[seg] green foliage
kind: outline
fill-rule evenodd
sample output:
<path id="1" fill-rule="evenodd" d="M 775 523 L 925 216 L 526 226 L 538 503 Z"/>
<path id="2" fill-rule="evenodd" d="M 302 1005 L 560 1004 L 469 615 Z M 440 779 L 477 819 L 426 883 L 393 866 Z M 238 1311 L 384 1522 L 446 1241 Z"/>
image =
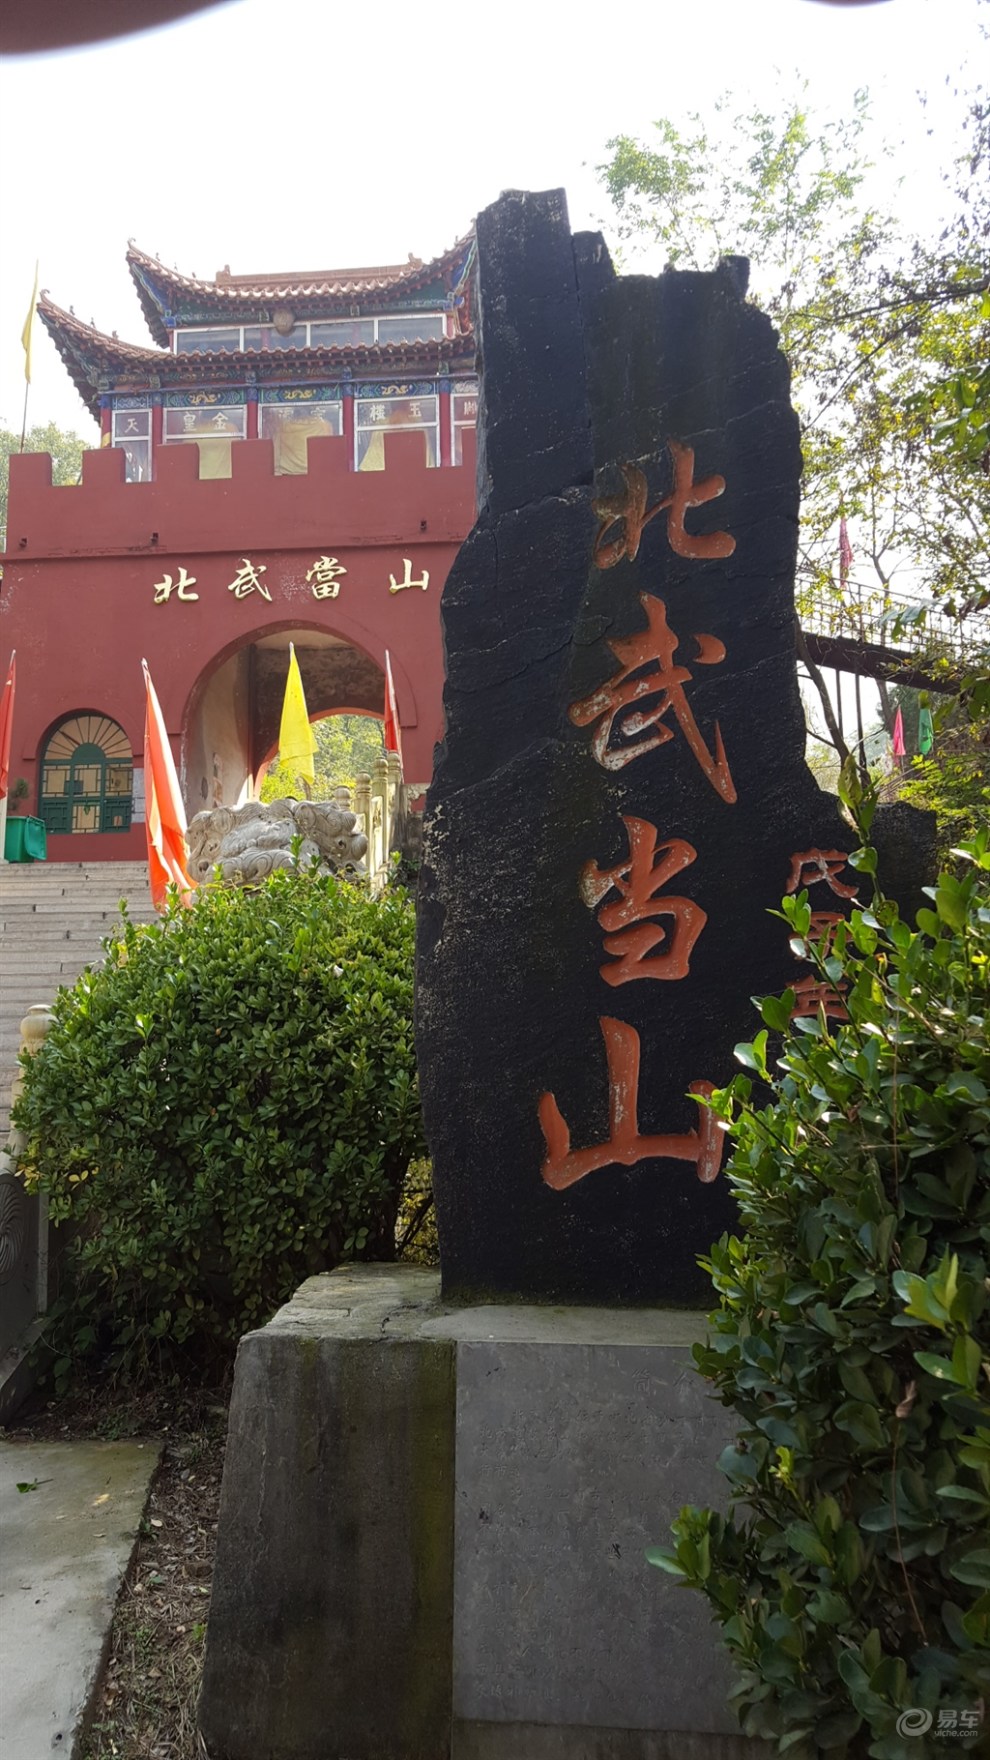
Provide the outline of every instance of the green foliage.
<path id="1" fill-rule="evenodd" d="M 951 861 L 951 851 L 990 822 L 990 722 L 978 693 L 970 691 L 961 701 L 950 697 L 938 700 L 933 712 L 935 743 L 930 755 L 924 756 L 917 749 L 920 709 L 931 705 L 929 694 L 902 686 L 882 688 L 881 707 L 886 732 L 891 735 L 898 707 L 902 712 L 907 761 L 886 777 L 881 788 L 885 799 L 899 799 L 936 814 L 939 855 L 943 863 Z M 973 686 L 990 681 L 974 678 Z"/>
<path id="2" fill-rule="evenodd" d="M 774 1739 L 789 1760 L 918 1759 L 929 1750 L 895 1727 L 905 1709 L 973 1708 L 990 1687 L 990 930 L 990 857 L 986 833 L 958 855 L 962 871 L 943 873 L 913 932 L 885 900 L 855 913 L 824 950 L 809 939 L 811 911 L 806 892 L 783 902 L 795 949 L 847 990 L 848 1024 L 789 1018 L 793 993 L 762 1001 L 764 1029 L 736 1054 L 763 1086 L 742 1075 L 716 1101 L 736 1140 L 728 1170 L 745 1233 L 720 1240 L 706 1262 L 719 1298 L 709 1339 L 694 1349 L 698 1368 L 742 1421 L 740 1432 L 719 1462 L 731 1485 L 732 1514 L 687 1507 L 674 1525 L 674 1545 L 651 1558 L 707 1596 L 738 1667 L 735 1701 L 748 1735 Z M 863 851 L 857 865 L 870 871 L 872 852 Z"/>
<path id="3" fill-rule="evenodd" d="M 410 1163 L 398 1216 L 396 1234 L 398 1254 L 403 1261 L 424 1266 L 437 1266 L 439 1262 L 439 1244 L 432 1184 L 432 1163 L 424 1157 Z"/>
<path id="4" fill-rule="evenodd" d="M 898 797 L 913 805 L 936 813 L 940 846 L 946 852 L 974 833 L 979 826 L 990 823 L 990 772 L 985 738 L 962 731 L 949 747 L 945 738 L 941 739 L 936 753 L 929 758 L 915 757 L 904 774 L 898 789 Z"/>
<path id="5" fill-rule="evenodd" d="M 801 91 L 772 109 L 735 114 L 724 98 L 680 127 L 665 117 L 648 143 L 623 135 L 609 142 L 610 159 L 598 169 L 613 204 L 619 238 L 632 254 L 644 247 L 675 267 L 711 269 L 722 253 L 750 257 L 753 299 L 773 318 L 791 367 L 804 459 L 798 575 L 798 608 L 815 627 L 871 636 L 904 600 L 929 599 L 957 619 L 952 638 L 963 651 L 985 649 L 986 636 L 971 614 L 990 603 L 990 502 L 985 492 L 986 368 L 990 345 L 986 239 L 990 213 L 987 101 L 981 92 L 971 102 L 954 145 L 963 162 L 952 165 L 947 200 L 957 211 L 941 236 L 916 236 L 870 201 L 872 156 L 885 150 L 872 131 L 867 94 L 859 93 L 851 115 L 837 122 L 812 116 Z M 946 633 L 921 616 L 909 632 L 910 646 L 930 663 L 939 660 Z M 856 561 L 845 585 L 838 569 L 838 518 L 843 511 L 849 518 Z"/>
<path id="6" fill-rule="evenodd" d="M 312 795 L 317 799 L 327 798 L 335 786 L 344 785 L 352 787 L 359 772 L 371 775 L 376 760 L 384 754 L 382 721 L 372 716 L 335 714 L 315 723 L 317 750 L 314 756 L 315 782 Z M 261 788 L 261 799 L 266 801 L 300 793 L 299 778 L 280 762 L 277 754 L 269 766 Z"/>
<path id="7" fill-rule="evenodd" d="M 28 1142 L 21 1163 L 47 1190 L 53 1218 L 71 1224 L 67 1288 L 53 1340 L 64 1375 L 89 1348 L 107 1347 L 136 1371 L 158 1358 L 227 1348 L 246 1328 L 262 1323 L 305 1277 L 345 1258 L 393 1258 L 396 1211 L 408 1162 L 423 1151 L 412 1033 L 413 914 L 405 896 L 391 892 L 378 900 L 327 875 L 282 873 L 253 890 L 208 888 L 187 911 L 174 901 L 160 921 L 146 928 L 125 921 L 119 940 L 107 942 L 107 963 L 56 997 L 53 1026 L 41 1051 L 27 1063 L 16 1119 Z"/>
<path id="8" fill-rule="evenodd" d="M 78 484 L 81 477 L 83 451 L 89 446 L 97 446 L 98 440 L 86 441 L 73 432 L 63 432 L 53 423 L 27 429 L 24 448 L 25 452 L 48 452 L 52 458 L 52 480 L 54 485 Z M 0 549 L 4 548 L 7 520 L 9 473 L 9 457 L 20 452 L 20 434 L 0 428 Z"/>

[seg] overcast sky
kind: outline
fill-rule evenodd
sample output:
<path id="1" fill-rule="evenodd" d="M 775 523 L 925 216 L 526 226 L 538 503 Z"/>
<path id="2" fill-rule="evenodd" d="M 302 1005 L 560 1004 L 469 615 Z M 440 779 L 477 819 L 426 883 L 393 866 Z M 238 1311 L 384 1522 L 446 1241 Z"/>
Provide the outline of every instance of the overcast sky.
<path id="1" fill-rule="evenodd" d="M 938 212 L 938 167 L 946 148 L 927 137 L 930 115 L 943 128 L 954 114 L 943 83 L 968 63 L 971 82 L 979 72 L 978 0 L 886 0 L 874 5 L 828 5 L 806 0 L 632 0 L 610 5 L 554 0 L 497 0 L 496 5 L 348 4 L 335 0 L 236 0 L 194 19 L 104 46 L 0 63 L 3 254 L 0 288 L 0 424 L 19 431 L 24 391 L 21 333 L 38 256 L 42 283 L 56 301 L 131 342 L 149 339 L 123 257 L 129 237 L 186 273 L 328 268 L 430 257 L 454 241 L 503 188 L 565 187 L 575 227 L 601 223 L 607 208 L 592 171 L 612 134 L 644 132 L 658 115 L 680 116 L 726 89 L 770 103 L 784 76 L 806 76 L 814 102 L 848 113 L 856 86 L 869 85 L 886 133 L 899 144 L 908 211 Z M 44 332 L 36 325 L 28 425 L 51 420 L 91 437 L 95 430 Z M 936 100 L 927 115 L 918 90 Z"/>

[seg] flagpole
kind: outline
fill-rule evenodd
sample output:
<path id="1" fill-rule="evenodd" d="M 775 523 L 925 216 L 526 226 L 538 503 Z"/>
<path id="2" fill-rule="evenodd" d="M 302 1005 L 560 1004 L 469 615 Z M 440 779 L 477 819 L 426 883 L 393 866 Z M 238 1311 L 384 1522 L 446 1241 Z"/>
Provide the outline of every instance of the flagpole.
<path id="1" fill-rule="evenodd" d="M 9 787 L 9 747 L 7 754 L 8 771 L 7 780 L 2 798 L 0 798 L 0 866 L 6 861 L 5 852 L 5 840 L 8 811 Z M 10 658 L 10 668 L 13 668 L 16 658 L 16 650 L 12 650 Z M 0 776 L 2 776 L 4 752 L 0 750 Z M 12 731 L 12 703 L 11 706 L 11 719 L 8 725 Z M 8 671 L 8 681 L 10 677 L 10 671 Z M 3 695 L 6 696 L 6 686 Z"/>
<path id="2" fill-rule="evenodd" d="M 20 453 L 23 454 L 26 440 L 26 427 L 28 407 L 28 397 L 31 379 L 31 350 L 33 323 L 38 292 L 39 270 L 39 261 L 36 260 L 34 283 L 28 313 L 22 332 L 21 341 L 25 357 L 24 369 L 25 373 L 25 390 L 20 447 Z"/>

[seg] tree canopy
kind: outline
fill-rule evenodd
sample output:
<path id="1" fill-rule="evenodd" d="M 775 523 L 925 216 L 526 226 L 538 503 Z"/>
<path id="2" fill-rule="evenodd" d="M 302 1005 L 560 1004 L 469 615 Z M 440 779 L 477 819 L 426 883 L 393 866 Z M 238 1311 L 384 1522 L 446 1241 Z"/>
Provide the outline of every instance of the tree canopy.
<path id="1" fill-rule="evenodd" d="M 48 452 L 52 458 L 52 481 L 58 486 L 79 483 L 82 467 L 82 455 L 89 443 L 74 432 L 64 432 L 52 422 L 27 429 L 23 451 L 29 452 Z M 21 451 L 21 435 L 0 427 L 0 548 L 5 547 L 7 519 L 10 456 Z"/>
<path id="2" fill-rule="evenodd" d="M 599 175 L 613 203 L 618 237 L 627 250 L 659 245 L 671 267 L 710 269 L 723 253 L 750 258 L 752 296 L 775 322 L 792 369 L 794 401 L 801 419 L 804 475 L 797 585 L 800 619 L 813 630 L 881 641 L 892 631 L 930 664 L 948 669 L 987 653 L 990 598 L 990 511 L 986 480 L 990 337 L 990 107 L 983 91 L 961 98 L 962 132 L 947 180 L 947 222 L 931 236 L 914 234 L 872 198 L 871 155 L 881 152 L 865 91 L 844 120 L 816 119 L 800 92 L 778 107 L 735 114 L 727 98 L 683 127 L 662 118 L 649 142 L 622 136 L 611 141 Z M 848 569 L 839 563 L 839 520 L 846 516 L 854 557 Z"/>
<path id="3" fill-rule="evenodd" d="M 371 773 L 375 762 L 384 752 L 382 722 L 376 717 L 358 714 L 329 716 L 315 724 L 317 750 L 314 756 L 315 781 L 313 798 L 326 798 L 336 786 L 344 784 L 352 787 L 358 773 Z M 299 782 L 296 775 L 282 766 L 277 754 L 269 766 L 261 788 L 261 800 L 270 801 L 287 794 L 298 794 Z"/>

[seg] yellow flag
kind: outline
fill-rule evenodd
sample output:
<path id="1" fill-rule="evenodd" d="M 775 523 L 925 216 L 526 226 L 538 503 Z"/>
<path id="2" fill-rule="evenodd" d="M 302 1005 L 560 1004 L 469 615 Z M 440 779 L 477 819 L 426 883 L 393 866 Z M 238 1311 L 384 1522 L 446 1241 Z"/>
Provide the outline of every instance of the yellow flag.
<path id="1" fill-rule="evenodd" d="M 34 283 L 29 309 L 22 332 L 21 340 L 25 355 L 25 379 L 29 385 L 31 378 L 31 346 L 33 321 L 38 292 L 39 264 L 36 260 Z"/>
<path id="2" fill-rule="evenodd" d="M 289 644 L 289 666 L 281 717 L 279 739 L 279 760 L 310 783 L 315 781 L 313 754 L 318 746 L 309 721 L 301 676 L 293 645 Z"/>

